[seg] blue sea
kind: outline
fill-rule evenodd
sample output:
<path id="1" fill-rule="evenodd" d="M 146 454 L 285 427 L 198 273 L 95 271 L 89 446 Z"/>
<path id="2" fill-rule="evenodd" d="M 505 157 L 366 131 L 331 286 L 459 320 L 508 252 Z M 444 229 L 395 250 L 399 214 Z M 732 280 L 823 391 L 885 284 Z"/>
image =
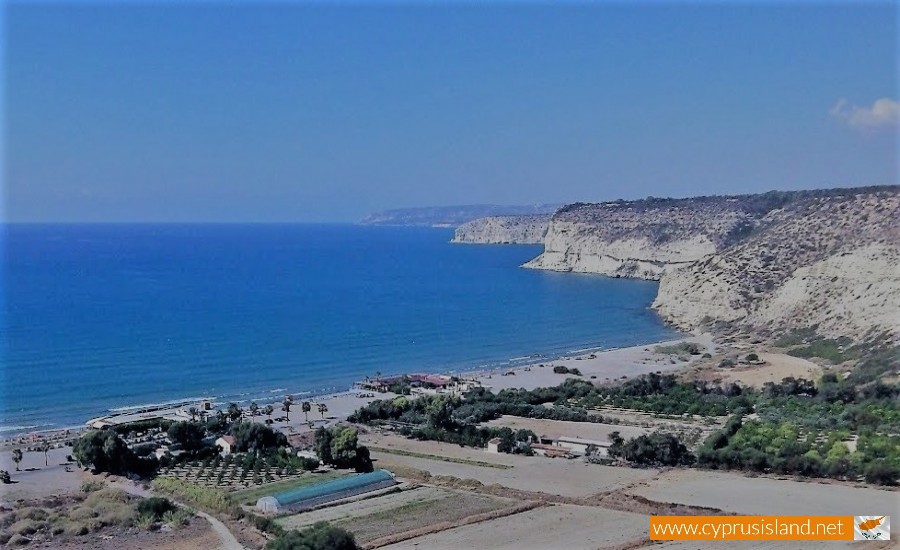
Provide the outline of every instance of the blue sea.
<path id="1" fill-rule="evenodd" d="M 541 252 L 540 245 L 449 245 L 453 230 L 339 225 L 13 225 L 2 226 L 3 246 L 0 403 L 0 435 L 73 426 L 117 408 L 208 396 L 225 403 L 274 400 L 286 394 L 321 393 L 348 389 L 353 381 L 375 373 L 446 372 L 514 364 L 537 354 L 555 356 L 586 348 L 636 345 L 677 336 L 649 307 L 658 287 L 655 282 L 528 270 L 517 267 Z"/>

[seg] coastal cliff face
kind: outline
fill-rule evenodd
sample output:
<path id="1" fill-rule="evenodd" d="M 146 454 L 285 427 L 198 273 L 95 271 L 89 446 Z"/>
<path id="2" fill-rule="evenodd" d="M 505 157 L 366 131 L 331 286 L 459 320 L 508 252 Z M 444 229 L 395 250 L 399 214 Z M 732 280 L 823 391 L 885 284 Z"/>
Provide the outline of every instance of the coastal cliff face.
<path id="1" fill-rule="evenodd" d="M 874 192 L 857 193 L 850 189 L 834 195 L 801 199 L 767 213 L 745 239 L 704 259 L 669 273 L 661 279 L 659 294 L 653 305 L 665 319 L 682 328 L 691 330 L 717 322 L 731 323 L 758 330 L 781 330 L 815 325 L 819 334 L 832 337 L 845 336 L 860 339 L 885 331 L 900 336 L 900 192 L 894 187 Z"/>
<path id="2" fill-rule="evenodd" d="M 457 228 L 451 242 L 467 244 L 539 244 L 543 242 L 550 219 L 550 215 L 536 215 L 534 216 L 495 216 L 482 218 L 468 222 Z"/>
<path id="3" fill-rule="evenodd" d="M 672 269 L 692 263 L 719 251 L 755 226 L 755 217 L 749 204 L 718 197 L 702 197 L 693 199 L 655 199 L 588 204 L 578 203 L 560 209 L 551 219 L 544 242 L 545 252 L 523 266 L 529 268 L 594 273 L 617 277 L 657 279 Z"/>
<path id="4" fill-rule="evenodd" d="M 659 292 L 653 306 L 666 320 L 688 331 L 724 326 L 764 333 L 814 326 L 820 335 L 833 337 L 848 336 L 860 341 L 887 331 L 900 339 L 900 186 L 881 187 L 769 193 L 728 197 L 702 197 L 687 199 L 652 199 L 588 204 L 578 203 L 561 208 L 551 217 L 544 238 L 544 252 L 523 266 L 529 268 L 594 273 L 610 276 L 661 280 Z M 458 242 L 531 242 L 538 228 L 530 232 L 498 220 L 480 220 L 467 225 Z"/>

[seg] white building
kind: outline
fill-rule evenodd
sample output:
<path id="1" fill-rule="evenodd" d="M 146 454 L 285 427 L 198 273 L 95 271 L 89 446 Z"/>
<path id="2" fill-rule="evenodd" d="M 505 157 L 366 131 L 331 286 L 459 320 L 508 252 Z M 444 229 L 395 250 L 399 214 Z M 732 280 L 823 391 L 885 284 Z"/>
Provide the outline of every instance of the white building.
<path id="1" fill-rule="evenodd" d="M 222 449 L 221 454 L 222 456 L 226 456 L 232 454 L 235 443 L 234 437 L 230 435 L 224 435 L 215 440 L 215 444 Z"/>

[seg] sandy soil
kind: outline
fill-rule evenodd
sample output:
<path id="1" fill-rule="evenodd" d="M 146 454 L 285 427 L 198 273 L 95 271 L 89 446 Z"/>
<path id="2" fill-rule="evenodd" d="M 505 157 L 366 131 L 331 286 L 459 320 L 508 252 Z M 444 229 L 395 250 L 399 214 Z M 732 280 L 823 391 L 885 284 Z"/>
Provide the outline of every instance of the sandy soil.
<path id="1" fill-rule="evenodd" d="M 43 453 L 31 452 L 24 453 L 23 459 L 19 466 L 21 470 L 17 472 L 11 457 L 11 451 L 0 452 L 0 468 L 9 472 L 13 483 L 9 485 L 0 485 L 0 498 L 4 501 L 13 501 L 17 499 L 25 499 L 38 498 L 53 494 L 63 494 L 79 490 L 82 480 L 79 468 L 73 464 L 70 472 L 65 471 L 66 463 L 65 457 L 72 452 L 70 447 L 58 449 L 52 449 L 47 456 L 49 466 L 45 466 L 45 458 Z"/>
<path id="2" fill-rule="evenodd" d="M 759 353 L 760 358 L 767 363 L 763 365 L 753 366 L 743 366 L 730 369 L 723 369 L 715 368 L 711 371 L 724 382 L 735 382 L 756 387 L 761 387 L 767 382 L 779 383 L 784 377 L 804 378 L 810 380 L 818 380 L 822 373 L 822 368 L 809 360 L 779 353 Z"/>
<path id="3" fill-rule="evenodd" d="M 619 431 L 623 438 L 627 440 L 648 433 L 649 429 L 638 427 L 621 425 L 563 421 L 535 419 L 505 415 L 498 419 L 492 420 L 484 425 L 494 427 L 509 427 L 515 430 L 522 429 L 529 429 L 539 436 L 566 436 L 599 441 L 608 441 L 609 434 L 615 431 Z"/>
<path id="4" fill-rule="evenodd" d="M 674 361 L 667 355 L 655 353 L 654 349 L 658 346 L 672 345 L 682 342 L 697 342 L 710 351 L 716 347 L 710 334 L 697 336 L 653 344 L 596 352 L 593 359 L 590 353 L 554 360 L 547 359 L 531 365 L 513 368 L 495 369 L 485 372 L 466 373 L 465 376 L 478 378 L 486 386 L 495 391 L 510 388 L 521 388 L 530 389 L 555 386 L 565 381 L 566 378 L 578 378 L 595 381 L 600 382 L 620 379 L 624 376 L 628 378 L 657 371 L 670 371 L 680 369 L 698 362 L 700 356 L 695 356 L 688 362 Z M 581 377 L 553 373 L 552 366 L 556 365 L 577 368 L 582 373 Z M 515 372 L 515 376 L 503 376 L 502 372 Z M 538 367 L 542 362 L 546 366 Z"/>
<path id="5" fill-rule="evenodd" d="M 135 528 L 123 529 L 109 529 L 82 537 L 70 537 L 64 541 L 56 540 L 45 543 L 28 545 L 28 548 L 51 548 L 59 550 L 91 549 L 102 550 L 144 550 L 150 548 L 157 550 L 179 550 L 216 549 L 220 548 L 220 541 L 208 523 L 196 517 L 188 526 L 178 530 L 169 529 L 150 532 Z"/>
<path id="6" fill-rule="evenodd" d="M 536 509 L 505 517 L 461 527 L 383 547 L 386 550 L 489 548 L 496 550 L 564 549 L 568 550 L 591 549 L 634 541 L 647 536 L 648 520 L 646 516 L 597 508 L 567 505 L 556 505 Z"/>
<path id="7" fill-rule="evenodd" d="M 762 477 L 750 478 L 737 473 L 694 470 L 669 470 L 630 492 L 653 500 L 714 507 L 730 512 L 745 514 L 784 515 L 868 515 L 873 514 L 900 517 L 900 491 L 892 491 L 834 483 L 800 482 L 791 480 Z"/>

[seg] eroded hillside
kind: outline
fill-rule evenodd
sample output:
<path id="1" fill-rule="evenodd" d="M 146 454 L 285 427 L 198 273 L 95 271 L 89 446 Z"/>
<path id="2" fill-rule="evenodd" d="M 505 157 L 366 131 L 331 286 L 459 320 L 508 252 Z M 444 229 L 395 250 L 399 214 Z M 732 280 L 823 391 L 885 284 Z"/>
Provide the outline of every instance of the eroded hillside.
<path id="1" fill-rule="evenodd" d="M 801 199 L 766 214 L 757 225 L 757 229 L 735 244 L 681 269 L 671 271 L 661 279 L 659 294 L 653 306 L 671 323 L 687 329 L 694 329 L 713 322 L 738 323 L 758 330 L 773 330 L 815 325 L 821 335 L 863 338 L 867 333 L 886 331 L 900 335 L 900 195 L 896 187 L 863 193 L 848 191 L 834 195 Z"/>

